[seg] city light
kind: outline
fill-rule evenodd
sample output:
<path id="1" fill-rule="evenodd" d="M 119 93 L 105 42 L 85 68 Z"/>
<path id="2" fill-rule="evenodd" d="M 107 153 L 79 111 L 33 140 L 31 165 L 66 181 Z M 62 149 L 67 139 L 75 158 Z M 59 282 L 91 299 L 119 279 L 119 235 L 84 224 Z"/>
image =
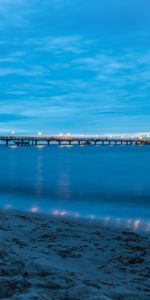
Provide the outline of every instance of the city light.
<path id="1" fill-rule="evenodd" d="M 12 130 L 11 133 L 13 136 L 15 133 L 15 131 Z"/>
<path id="2" fill-rule="evenodd" d="M 42 132 L 38 132 L 38 135 L 41 136 L 42 134 Z"/>

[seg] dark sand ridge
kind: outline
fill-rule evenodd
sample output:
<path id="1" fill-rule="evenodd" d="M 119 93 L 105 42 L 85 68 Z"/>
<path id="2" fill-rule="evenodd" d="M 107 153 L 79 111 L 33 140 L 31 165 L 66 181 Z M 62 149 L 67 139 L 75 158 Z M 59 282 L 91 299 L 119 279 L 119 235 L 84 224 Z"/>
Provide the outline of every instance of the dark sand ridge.
<path id="1" fill-rule="evenodd" d="M 55 217 L 44 215 L 27 213 L 12 211 L 0 210 L 0 299 L 8 299 L 15 300 L 19 299 L 26 300 L 30 299 L 35 300 L 83 300 L 150 300 L 150 238 L 148 233 L 142 232 L 135 232 L 129 229 L 112 227 L 93 221 L 88 222 L 83 220 L 64 217 Z"/>

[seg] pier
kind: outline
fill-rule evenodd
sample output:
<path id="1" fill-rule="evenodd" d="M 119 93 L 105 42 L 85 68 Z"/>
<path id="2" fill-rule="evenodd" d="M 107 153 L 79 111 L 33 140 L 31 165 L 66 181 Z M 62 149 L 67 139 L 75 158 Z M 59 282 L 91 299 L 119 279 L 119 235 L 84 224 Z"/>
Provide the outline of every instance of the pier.
<path id="1" fill-rule="evenodd" d="M 129 138 L 113 137 L 103 137 L 87 136 L 83 137 L 77 136 L 29 136 L 17 136 L 11 135 L 13 136 L 0 136 L 0 142 L 1 146 L 3 144 L 7 146 L 7 147 L 11 145 L 18 146 L 32 146 L 45 145 L 49 146 L 53 144 L 62 145 L 114 145 L 150 145 L 150 139 L 146 138 L 136 137 Z"/>

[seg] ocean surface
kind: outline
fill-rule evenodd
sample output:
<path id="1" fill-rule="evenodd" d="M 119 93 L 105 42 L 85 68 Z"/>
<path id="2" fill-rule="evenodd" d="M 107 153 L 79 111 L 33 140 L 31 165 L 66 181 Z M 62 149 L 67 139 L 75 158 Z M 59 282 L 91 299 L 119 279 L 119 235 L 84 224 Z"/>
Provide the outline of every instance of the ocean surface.
<path id="1" fill-rule="evenodd" d="M 150 146 L 132 146 L 128 145 L 120 146 L 60 146 L 52 145 L 49 147 L 10 147 L 0 146 L 0 207 L 8 209 L 13 208 L 27 211 L 67 215 L 78 217 L 86 217 L 91 219 L 95 219 L 105 220 L 106 223 L 112 220 L 119 224 L 123 222 L 138 227 L 142 224 L 146 224 L 144 228 L 150 229 Z"/>

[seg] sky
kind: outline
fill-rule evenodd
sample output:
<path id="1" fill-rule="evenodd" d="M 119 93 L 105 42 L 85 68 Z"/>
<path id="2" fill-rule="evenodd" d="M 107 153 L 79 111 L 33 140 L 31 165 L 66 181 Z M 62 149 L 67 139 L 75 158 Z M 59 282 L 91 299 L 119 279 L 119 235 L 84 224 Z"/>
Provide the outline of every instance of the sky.
<path id="1" fill-rule="evenodd" d="M 39 0 L 0 0 L 0 134 L 7 134 L 14 130 L 19 134 L 35 134 L 40 130 L 43 134 L 72 133 L 82 133 L 98 134 L 105 133 L 150 132 L 150 126 L 150 0 Z"/>

